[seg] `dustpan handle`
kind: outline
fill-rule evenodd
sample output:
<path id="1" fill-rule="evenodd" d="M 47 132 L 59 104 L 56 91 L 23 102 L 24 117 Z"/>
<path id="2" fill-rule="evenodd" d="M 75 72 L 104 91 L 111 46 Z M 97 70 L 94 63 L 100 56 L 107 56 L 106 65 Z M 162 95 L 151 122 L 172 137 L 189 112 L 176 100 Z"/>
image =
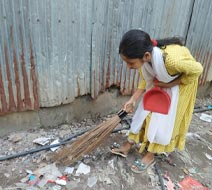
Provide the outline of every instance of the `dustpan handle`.
<path id="1" fill-rule="evenodd" d="M 153 80 L 153 82 L 159 82 L 159 80 L 155 77 Z M 154 87 L 152 88 L 156 89 L 160 89 L 160 87 L 154 85 Z"/>

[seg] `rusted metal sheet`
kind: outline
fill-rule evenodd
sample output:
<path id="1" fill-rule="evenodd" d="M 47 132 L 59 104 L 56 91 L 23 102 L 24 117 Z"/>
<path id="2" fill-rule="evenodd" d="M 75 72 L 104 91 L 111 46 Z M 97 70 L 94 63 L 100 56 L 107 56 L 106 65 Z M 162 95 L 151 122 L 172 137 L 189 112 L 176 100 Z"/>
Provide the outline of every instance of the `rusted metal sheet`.
<path id="1" fill-rule="evenodd" d="M 20 56 L 21 62 L 18 61 L 17 55 L 16 51 L 13 46 L 11 47 L 12 53 L 10 61 L 9 60 L 8 47 L 5 42 L 3 53 L 4 51 L 3 63 L 5 63 L 5 67 L 2 67 L 2 61 L 0 68 L 0 89 L 1 102 L 0 115 L 16 111 L 33 110 L 39 108 L 38 92 L 37 79 L 37 75 L 35 71 L 33 51 L 32 47 L 30 45 L 30 53 L 31 51 L 30 57 L 30 61 L 29 65 L 26 65 L 24 52 L 22 43 L 22 53 Z M 7 73 L 6 74 L 6 80 L 3 80 L 3 72 Z M 21 89 L 21 85 L 23 88 L 23 94 L 22 96 Z M 22 75 L 19 74 L 19 68 L 21 71 Z M 31 71 L 29 76 L 27 70 Z M 31 93 L 29 88 L 33 88 L 32 89 Z M 26 67 L 29 66 L 29 68 Z M 31 103 L 34 102 L 34 104 Z M 12 36 L 11 37 L 12 40 Z"/>
<path id="2" fill-rule="evenodd" d="M 0 33 L 1 37 L 0 42 L 0 88 L 0 115 L 17 111 L 32 110 L 39 108 L 39 105 L 37 75 L 35 67 L 34 50 L 31 43 L 27 43 L 31 41 L 30 35 L 26 36 L 26 32 L 27 30 L 21 21 L 24 15 L 20 15 L 20 6 L 15 8 L 14 3 L 16 1 L 0 1 L 0 14 L 2 21 L 0 24 Z M 16 17 L 16 14 L 20 16 Z"/>
<path id="3" fill-rule="evenodd" d="M 189 48 L 196 59 L 202 64 L 204 69 L 202 74 L 200 78 L 200 85 L 204 85 L 207 81 L 212 81 L 212 34 L 211 36 L 212 30 L 212 26 L 211 22 L 212 18 L 212 1 L 210 0 L 206 0 L 200 1 L 196 0 L 193 7 L 193 11 L 190 23 L 186 44 Z"/>

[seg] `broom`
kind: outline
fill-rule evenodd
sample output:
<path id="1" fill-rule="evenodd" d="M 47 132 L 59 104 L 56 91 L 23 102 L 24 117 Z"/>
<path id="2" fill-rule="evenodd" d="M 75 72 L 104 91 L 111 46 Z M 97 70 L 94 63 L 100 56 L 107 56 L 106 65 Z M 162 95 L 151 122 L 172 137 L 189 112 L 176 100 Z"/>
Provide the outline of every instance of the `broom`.
<path id="1" fill-rule="evenodd" d="M 121 110 L 113 117 L 107 121 L 104 122 L 87 132 L 80 137 L 70 145 L 67 145 L 62 148 L 52 156 L 52 161 L 54 161 L 57 163 L 62 164 L 69 165 L 73 163 L 81 158 L 85 155 L 88 154 L 96 148 L 111 134 L 113 130 L 119 123 L 127 114 L 131 110 L 132 106 L 128 106 L 126 110 L 127 111 Z"/>

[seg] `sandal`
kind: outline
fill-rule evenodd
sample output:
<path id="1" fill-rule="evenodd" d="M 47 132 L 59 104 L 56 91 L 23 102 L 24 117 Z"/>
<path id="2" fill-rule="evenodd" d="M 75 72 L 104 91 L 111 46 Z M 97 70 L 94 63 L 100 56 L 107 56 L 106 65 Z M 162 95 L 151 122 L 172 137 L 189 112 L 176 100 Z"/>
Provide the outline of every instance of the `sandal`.
<path id="1" fill-rule="evenodd" d="M 116 151 L 113 149 L 120 149 L 120 145 L 118 143 L 114 142 L 112 146 L 109 147 L 109 151 L 113 154 L 118 155 L 125 158 L 127 157 L 127 153 L 126 155 L 123 151 Z"/>
<path id="2" fill-rule="evenodd" d="M 134 165 L 131 166 L 131 170 L 136 173 L 144 173 L 142 172 L 146 171 L 147 168 L 155 164 L 155 160 L 153 159 L 149 164 L 143 163 L 141 159 L 137 159 L 136 161 L 135 159 Z"/>

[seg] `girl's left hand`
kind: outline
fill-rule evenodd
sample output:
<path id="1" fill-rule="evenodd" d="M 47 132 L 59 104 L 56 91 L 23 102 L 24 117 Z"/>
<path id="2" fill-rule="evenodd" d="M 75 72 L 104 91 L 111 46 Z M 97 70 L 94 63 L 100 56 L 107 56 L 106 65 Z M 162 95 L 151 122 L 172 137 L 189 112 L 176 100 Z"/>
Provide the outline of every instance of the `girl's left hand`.
<path id="1" fill-rule="evenodd" d="M 153 81 L 154 86 L 160 87 L 163 88 L 170 88 L 171 87 L 170 83 L 166 83 L 159 81 Z"/>
<path id="2" fill-rule="evenodd" d="M 165 88 L 170 88 L 174 86 L 182 84 L 181 81 L 180 75 L 179 77 L 168 83 L 163 82 L 159 81 L 156 79 L 153 80 L 153 84 L 158 87 Z"/>

